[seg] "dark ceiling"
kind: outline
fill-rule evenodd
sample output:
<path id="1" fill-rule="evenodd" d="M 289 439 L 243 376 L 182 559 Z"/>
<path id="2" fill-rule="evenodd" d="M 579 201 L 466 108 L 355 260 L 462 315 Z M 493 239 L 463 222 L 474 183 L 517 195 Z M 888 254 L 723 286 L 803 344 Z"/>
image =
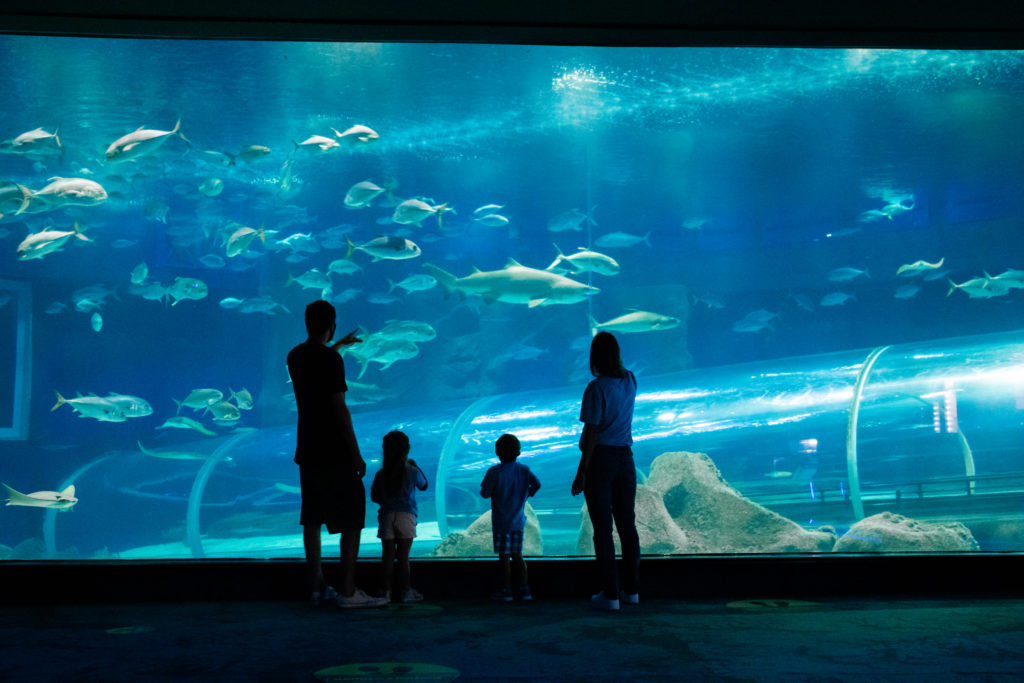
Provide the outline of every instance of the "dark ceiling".
<path id="1" fill-rule="evenodd" d="M 70 35 L 305 40 L 479 42 L 606 45 L 740 45 L 990 48 L 1024 48 L 1024 11 L 1020 2 L 990 0 L 913 2 L 906 0 L 738 0 L 734 1 L 580 0 L 519 0 L 496 3 L 477 0 L 378 0 L 359 2 L 312 0 L 159 0 L 114 2 L 99 0 L 6 0 L 0 10 L 0 32 Z"/>

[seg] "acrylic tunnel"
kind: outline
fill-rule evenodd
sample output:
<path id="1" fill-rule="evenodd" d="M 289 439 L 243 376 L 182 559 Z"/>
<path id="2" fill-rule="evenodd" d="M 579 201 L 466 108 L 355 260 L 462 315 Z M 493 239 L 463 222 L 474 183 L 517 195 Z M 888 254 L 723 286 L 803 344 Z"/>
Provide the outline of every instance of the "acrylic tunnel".
<path id="1" fill-rule="evenodd" d="M 820 552 L 831 548 L 822 538 L 842 537 L 856 523 L 879 515 L 920 530 L 957 531 L 962 550 L 1020 548 L 1021 487 L 1024 482 L 1024 333 L 1004 333 L 744 364 L 640 378 L 633 426 L 635 459 L 641 485 L 654 475 L 652 464 L 665 453 L 702 453 L 719 490 L 703 501 L 699 514 L 716 520 L 717 529 L 688 529 L 690 544 L 648 543 L 647 552 Z M 89 516 L 47 511 L 49 551 L 74 544 L 75 536 L 93 538 L 92 554 L 127 559 L 190 557 L 299 557 L 297 471 L 291 460 L 295 431 L 277 428 L 245 431 L 170 453 L 108 453 L 67 479 L 92 492 Z M 493 443 L 504 432 L 514 433 L 522 443 L 522 460 L 539 476 L 544 488 L 530 501 L 544 556 L 580 554 L 582 497 L 572 498 L 568 489 L 578 460 L 580 387 L 497 395 L 472 402 L 429 405 L 413 416 L 408 410 L 357 414 L 357 432 L 372 475 L 379 465 L 379 435 L 398 428 L 410 435 L 412 454 L 427 474 L 431 487 L 419 497 L 420 525 L 413 555 L 464 555 L 470 546 L 445 541 L 464 533 L 488 508 L 478 489 L 484 473 L 495 461 Z M 685 497 L 702 495 L 694 488 L 658 488 L 673 519 L 686 524 Z M 780 544 L 769 538 L 781 525 L 812 536 L 810 544 Z M 377 549 L 370 504 L 363 552 L 371 556 Z M 742 507 L 742 530 L 728 528 L 730 516 L 713 506 Z M 638 525 L 645 526 L 647 510 L 638 495 Z M 918 544 L 917 550 L 950 550 L 949 544 L 934 548 Z"/>

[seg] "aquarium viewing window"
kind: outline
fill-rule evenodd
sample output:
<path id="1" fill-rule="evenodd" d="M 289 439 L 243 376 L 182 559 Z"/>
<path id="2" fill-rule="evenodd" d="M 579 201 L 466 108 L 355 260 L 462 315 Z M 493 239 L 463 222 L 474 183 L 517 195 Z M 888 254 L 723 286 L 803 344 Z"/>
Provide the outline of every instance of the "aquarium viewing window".
<path id="1" fill-rule="evenodd" d="M 581 499 L 570 496 L 591 336 L 600 329 L 616 334 L 639 386 L 633 427 L 642 551 L 647 555 L 1024 551 L 1024 330 L 1017 312 L 1024 296 L 1024 163 L 1024 54 L 1012 50 L 732 48 L 161 40 L 0 35 L 4 102 L 0 109 L 0 476 L 9 504 L 0 510 L 0 559 L 302 558 L 294 402 L 284 358 L 304 338 L 303 307 L 322 297 L 337 306 L 339 335 L 355 329 L 364 341 L 344 354 L 354 427 L 372 479 L 386 432 L 403 429 L 430 484 L 420 496 L 416 557 L 490 556 L 489 508 L 478 489 L 501 433 L 515 433 L 543 487 L 530 502 L 526 553 L 558 558 L 592 553 Z M 369 505 L 361 555 L 379 556 L 373 503 Z"/>

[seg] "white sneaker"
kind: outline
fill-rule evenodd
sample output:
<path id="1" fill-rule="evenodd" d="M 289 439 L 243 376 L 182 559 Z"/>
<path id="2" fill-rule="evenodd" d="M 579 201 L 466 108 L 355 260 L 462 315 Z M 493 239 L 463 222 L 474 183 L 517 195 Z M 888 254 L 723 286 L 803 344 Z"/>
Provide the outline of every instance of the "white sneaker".
<path id="1" fill-rule="evenodd" d="M 424 598 L 423 595 L 413 588 L 410 588 L 404 592 L 401 597 L 401 602 L 406 603 L 423 601 Z"/>
<path id="2" fill-rule="evenodd" d="M 620 601 L 617 599 L 610 599 L 606 598 L 603 591 L 591 596 L 590 603 L 591 607 L 599 610 L 608 611 L 620 611 Z"/>
<path id="3" fill-rule="evenodd" d="M 382 597 L 378 598 L 372 597 L 359 588 L 356 588 L 351 596 L 338 595 L 336 602 L 337 606 L 344 609 L 351 608 L 378 607 L 387 605 L 387 600 Z"/>
<path id="4" fill-rule="evenodd" d="M 621 603 L 629 605 L 639 605 L 639 597 L 638 593 L 627 593 L 620 589 L 619 594 L 619 599 Z"/>

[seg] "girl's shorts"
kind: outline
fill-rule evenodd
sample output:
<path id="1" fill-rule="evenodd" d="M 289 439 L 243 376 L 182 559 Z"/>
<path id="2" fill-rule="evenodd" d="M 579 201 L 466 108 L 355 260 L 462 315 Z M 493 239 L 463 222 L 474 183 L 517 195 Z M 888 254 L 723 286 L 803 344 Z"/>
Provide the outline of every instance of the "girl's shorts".
<path id="1" fill-rule="evenodd" d="M 378 515 L 379 526 L 378 531 L 378 538 L 385 540 L 396 539 L 412 539 L 416 537 L 417 516 L 409 512 L 387 512 Z"/>

